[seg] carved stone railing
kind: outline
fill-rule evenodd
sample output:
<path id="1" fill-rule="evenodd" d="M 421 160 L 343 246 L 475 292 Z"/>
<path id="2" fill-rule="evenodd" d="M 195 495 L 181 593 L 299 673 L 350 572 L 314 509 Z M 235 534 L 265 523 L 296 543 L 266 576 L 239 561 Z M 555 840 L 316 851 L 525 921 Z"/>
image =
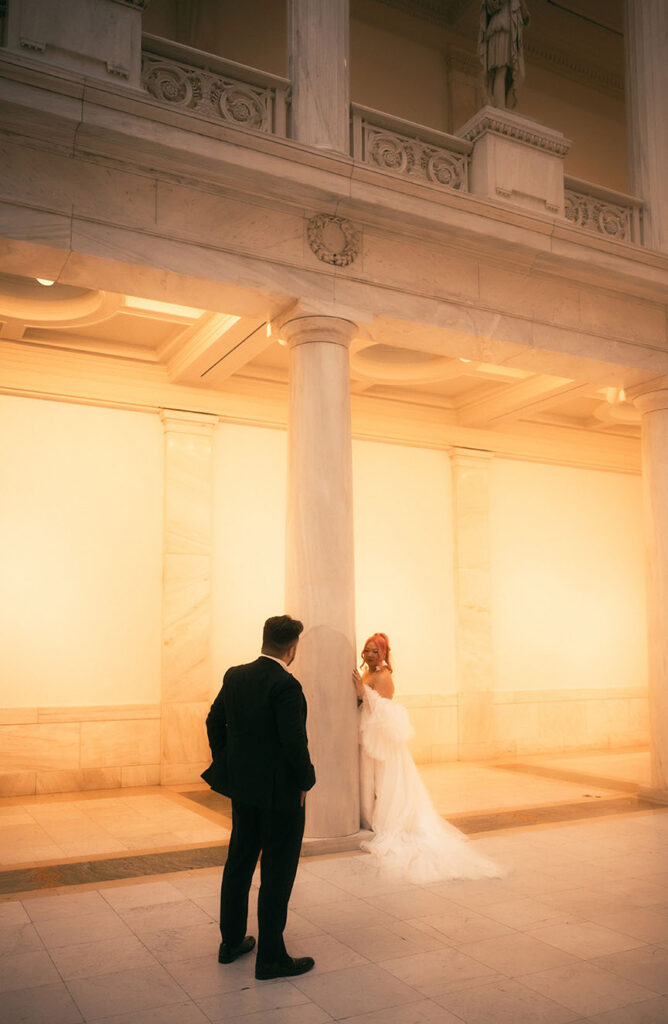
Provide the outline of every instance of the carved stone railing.
<path id="1" fill-rule="evenodd" d="M 565 177 L 565 214 L 567 219 L 577 226 L 619 241 L 642 244 L 642 200 L 635 197 L 570 177 Z"/>
<path id="2" fill-rule="evenodd" d="M 285 79 L 154 36 L 144 35 L 142 41 L 142 85 L 154 99 L 166 106 L 195 113 L 207 119 L 274 135 L 286 137 L 286 112 L 289 81 Z"/>
<path id="3" fill-rule="evenodd" d="M 352 104 L 352 155 L 355 160 L 409 179 L 435 184 L 462 191 L 468 191 L 468 166 L 472 145 L 465 140 L 406 121 L 381 112 Z"/>

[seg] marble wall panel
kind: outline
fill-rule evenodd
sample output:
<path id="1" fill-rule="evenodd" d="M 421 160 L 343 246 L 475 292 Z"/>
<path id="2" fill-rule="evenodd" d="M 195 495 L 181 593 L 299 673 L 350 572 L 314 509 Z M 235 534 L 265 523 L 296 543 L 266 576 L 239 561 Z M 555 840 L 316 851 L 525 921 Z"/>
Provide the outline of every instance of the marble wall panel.
<path id="1" fill-rule="evenodd" d="M 208 698 L 210 689 L 211 573 L 210 557 L 206 555 L 190 555 L 166 553 L 164 557 L 163 599 L 163 699 L 168 702 L 181 701 L 191 702 Z"/>
<path id="2" fill-rule="evenodd" d="M 205 761 L 182 764 L 169 763 L 163 762 L 160 769 L 161 773 L 161 784 L 165 786 L 180 785 L 191 783 L 201 783 L 200 774 L 210 765 L 210 759 Z"/>
<path id="3" fill-rule="evenodd" d="M 418 238 L 410 239 L 404 236 L 365 232 L 365 243 L 363 255 L 365 275 L 369 280 L 395 284 L 405 290 L 415 293 L 434 294 L 477 301 L 479 296 L 479 267 L 477 262 L 458 252 L 455 259 L 452 252 L 426 242 Z"/>
<path id="4" fill-rule="evenodd" d="M 81 768 L 116 767 L 131 765 L 154 764 L 159 760 L 160 740 L 160 722 L 156 720 L 109 722 L 81 722 Z"/>
<path id="5" fill-rule="evenodd" d="M 205 723 L 210 707 L 209 700 L 202 702 L 163 704 L 162 760 L 172 765 L 210 762 L 210 754 Z"/>
<path id="6" fill-rule="evenodd" d="M 121 767 L 121 787 L 130 787 L 155 786 L 160 785 L 160 767 L 158 763 L 153 765 L 131 766 L 125 766 Z"/>
<path id="7" fill-rule="evenodd" d="M 39 794 L 60 793 L 109 789 L 117 789 L 121 787 L 121 768 L 93 768 L 91 769 L 51 771 L 44 772 L 39 770 L 36 774 L 36 785 L 35 792 Z"/>
<path id="8" fill-rule="evenodd" d="M 80 725 L 75 723 L 47 725 L 0 725 L 0 769 L 9 770 L 25 769 L 29 770 L 75 768 L 79 768 L 80 732 Z"/>
<path id="9" fill-rule="evenodd" d="M 19 796 L 34 795 L 36 788 L 36 772 L 32 771 L 20 771 L 16 772 L 0 772 L 0 796 Z"/>

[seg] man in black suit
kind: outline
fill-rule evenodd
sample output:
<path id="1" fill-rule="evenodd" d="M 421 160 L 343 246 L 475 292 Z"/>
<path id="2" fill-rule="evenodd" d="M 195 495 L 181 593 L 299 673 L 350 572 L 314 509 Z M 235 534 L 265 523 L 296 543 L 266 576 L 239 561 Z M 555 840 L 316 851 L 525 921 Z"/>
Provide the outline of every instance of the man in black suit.
<path id="1" fill-rule="evenodd" d="M 221 888 L 219 963 L 229 963 L 253 949 L 256 940 L 246 935 L 249 889 L 261 851 L 261 881 L 258 904 L 258 945 L 255 975 L 259 980 L 300 975 L 315 966 L 312 957 L 290 958 L 283 941 L 289 899 L 298 865 L 304 827 L 306 793 L 315 783 L 315 773 L 309 755 L 306 731 L 306 703 L 300 684 L 287 670 L 294 658 L 303 624 L 287 615 L 269 618 L 264 625 L 261 657 L 252 663 L 231 668 L 225 674 L 222 688 L 211 708 L 205 724 L 214 762 L 202 775 L 211 788 L 232 798 L 232 830 Z"/>

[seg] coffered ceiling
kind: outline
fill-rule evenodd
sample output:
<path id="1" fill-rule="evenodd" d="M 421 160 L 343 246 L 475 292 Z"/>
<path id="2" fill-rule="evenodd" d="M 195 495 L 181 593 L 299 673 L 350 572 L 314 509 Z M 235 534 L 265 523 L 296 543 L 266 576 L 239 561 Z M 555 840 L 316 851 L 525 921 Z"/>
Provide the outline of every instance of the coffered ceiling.
<path id="1" fill-rule="evenodd" d="M 133 296 L 55 284 L 41 284 L 33 279 L 0 274 L 0 338 L 21 350 L 70 352 L 83 359 L 95 357 L 96 372 L 132 374 L 152 365 L 169 384 L 220 392 L 253 386 L 256 392 L 288 385 L 289 357 L 276 326 L 259 317 L 237 316 Z M 423 407 L 425 413 L 463 427 L 503 432 L 512 423 L 515 431 L 540 425 L 626 437 L 639 437 L 638 415 L 617 382 L 610 379 L 581 380 L 533 371 L 520 365 L 499 365 L 466 355 L 443 354 L 432 331 L 415 329 L 411 335 L 380 317 L 367 325 L 351 347 L 351 386 L 354 395 Z"/>

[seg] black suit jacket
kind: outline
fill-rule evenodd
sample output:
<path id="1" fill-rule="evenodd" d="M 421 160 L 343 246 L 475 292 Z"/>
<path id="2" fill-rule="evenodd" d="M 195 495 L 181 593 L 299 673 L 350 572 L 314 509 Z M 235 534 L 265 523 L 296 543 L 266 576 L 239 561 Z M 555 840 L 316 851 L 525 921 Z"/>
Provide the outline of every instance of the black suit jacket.
<path id="1" fill-rule="evenodd" d="M 222 687 L 208 714 L 206 725 L 213 763 L 201 776 L 214 790 L 240 802 L 266 808 L 292 810 L 299 807 L 301 792 L 310 790 L 315 783 L 315 771 L 309 755 L 306 731 L 307 706 L 300 683 L 276 661 L 261 655 L 255 662 L 231 668 L 225 674 Z"/>

